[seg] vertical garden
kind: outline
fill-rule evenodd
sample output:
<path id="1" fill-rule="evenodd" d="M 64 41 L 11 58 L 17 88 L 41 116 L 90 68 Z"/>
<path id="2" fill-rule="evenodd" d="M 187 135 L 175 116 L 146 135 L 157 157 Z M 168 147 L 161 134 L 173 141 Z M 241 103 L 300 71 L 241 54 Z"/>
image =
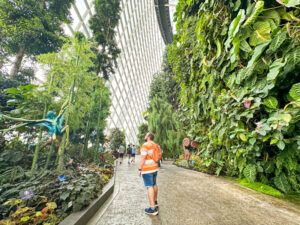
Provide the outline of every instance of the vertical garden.
<path id="1" fill-rule="evenodd" d="M 166 92 L 168 97 L 150 97 L 151 105 L 148 111 L 148 121 L 150 129 L 162 131 L 165 126 L 168 134 L 163 136 L 173 139 L 179 147 L 182 139 L 178 142 L 172 135 L 172 131 L 183 131 L 186 136 L 199 142 L 197 157 L 194 167 L 200 171 L 237 177 L 246 178 L 248 182 L 260 182 L 274 187 L 284 193 L 300 191 L 300 60 L 300 1 L 279 0 L 275 1 L 231 0 L 222 1 L 212 0 L 179 0 L 175 13 L 176 31 L 173 43 L 167 47 L 168 68 L 172 69 L 165 72 L 179 85 L 177 101 L 180 103 L 168 113 L 171 106 L 170 97 L 175 88 Z M 165 141 L 166 149 L 172 149 L 172 144 Z M 154 80 L 153 85 L 159 85 L 158 81 Z M 168 83 L 165 87 L 170 83 L 169 79 L 163 79 Z M 156 114 L 150 114 L 157 109 Z M 162 118 L 154 115 L 161 114 Z M 176 122 L 171 121 L 175 117 Z M 163 126 L 164 121 L 168 122 Z"/>
<path id="2" fill-rule="evenodd" d="M 114 72 L 113 68 L 119 53 L 115 39 L 115 28 L 118 24 L 120 11 L 119 0 L 112 1 L 100 0 L 95 0 L 95 13 L 89 20 L 90 29 L 93 34 L 93 38 L 89 39 L 81 33 L 76 33 L 71 37 L 66 36 L 63 31 L 62 26 L 72 22 L 72 16 L 69 11 L 74 0 L 30 1 L 10 1 L 0 0 L 0 7 L 0 224 L 56 224 L 71 213 L 85 208 L 95 198 L 100 194 L 103 185 L 107 183 L 113 172 L 112 166 L 113 158 L 108 153 L 99 158 L 100 144 L 105 142 L 104 132 L 111 102 L 109 88 L 104 84 Z"/>

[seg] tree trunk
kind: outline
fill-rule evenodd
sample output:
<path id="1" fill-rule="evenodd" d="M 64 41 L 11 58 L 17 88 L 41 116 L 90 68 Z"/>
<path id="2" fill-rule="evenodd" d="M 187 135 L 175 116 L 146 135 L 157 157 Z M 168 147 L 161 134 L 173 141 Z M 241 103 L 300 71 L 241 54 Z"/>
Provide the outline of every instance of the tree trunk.
<path id="1" fill-rule="evenodd" d="M 32 163 L 31 172 L 31 177 L 36 170 L 37 168 L 37 163 L 39 155 L 40 148 L 41 144 L 42 136 L 42 128 L 40 128 L 39 132 L 38 141 L 35 149 L 34 156 Z M 50 95 L 51 92 L 54 75 L 52 73 L 50 80 L 50 82 L 48 88 L 48 94 Z M 43 120 L 46 116 L 48 109 L 48 105 L 46 100 L 44 104 L 43 118 Z M 54 143 L 52 143 L 51 148 L 53 144 Z"/>
<path id="2" fill-rule="evenodd" d="M 61 143 L 59 147 L 58 153 L 58 157 L 57 159 L 58 163 L 57 168 L 57 172 L 61 173 L 63 171 L 64 165 L 64 153 L 66 145 L 67 137 L 68 139 L 66 132 L 68 131 L 65 131 L 63 135 Z M 68 107 L 65 118 L 65 126 L 68 126 L 69 121 L 70 109 L 72 105 L 72 102 L 75 96 L 75 92 L 76 76 L 73 79 L 73 81 L 70 89 L 68 103 Z M 76 61 L 76 66 L 80 65 L 79 64 L 79 61 L 80 47 L 79 45 L 79 50 Z"/>
<path id="3" fill-rule="evenodd" d="M 66 133 L 64 133 L 62 139 L 62 140 L 59 147 L 58 154 L 58 161 L 57 170 L 60 174 L 63 171 L 64 167 L 64 155 L 66 140 L 67 136 Z"/>
<path id="4" fill-rule="evenodd" d="M 81 152 L 81 156 L 82 156 L 85 154 L 83 153 L 87 151 L 89 137 L 90 133 L 89 130 L 90 120 L 90 116 L 89 116 L 86 124 L 85 135 L 84 144 Z"/>
<path id="5" fill-rule="evenodd" d="M 96 144 L 96 148 L 95 150 L 97 151 L 99 147 L 100 141 L 100 126 L 99 122 L 100 124 L 101 109 L 102 105 L 101 107 L 101 99 L 102 95 L 100 93 L 100 102 L 99 106 L 100 104 L 99 111 L 97 121 L 97 131 Z"/>
<path id="6" fill-rule="evenodd" d="M 54 151 L 55 147 L 55 145 L 53 141 L 52 144 L 51 143 L 49 154 L 48 152 L 46 163 L 44 167 L 44 171 L 48 169 L 51 157 Z"/>
<path id="7" fill-rule="evenodd" d="M 13 66 L 11 70 L 10 75 L 11 78 L 15 78 L 17 74 L 18 73 L 21 66 L 22 61 L 25 54 L 25 48 L 23 47 L 21 47 L 17 53 L 16 56 Z"/>
<path id="8" fill-rule="evenodd" d="M 38 162 L 40 148 L 42 136 L 42 131 L 40 128 L 38 139 L 38 141 L 35 147 L 35 150 L 33 159 L 31 169 L 30 176 L 32 176 L 36 170 L 37 168 L 37 160 Z"/>

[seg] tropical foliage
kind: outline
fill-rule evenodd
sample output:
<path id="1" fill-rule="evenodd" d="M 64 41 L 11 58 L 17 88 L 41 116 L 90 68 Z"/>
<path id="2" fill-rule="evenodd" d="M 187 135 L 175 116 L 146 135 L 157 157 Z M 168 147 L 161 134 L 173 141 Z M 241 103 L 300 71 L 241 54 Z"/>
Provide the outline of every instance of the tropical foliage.
<path id="1" fill-rule="evenodd" d="M 140 146 L 142 146 L 143 145 L 145 141 L 144 139 L 145 135 L 149 132 L 148 125 L 147 123 L 142 123 L 138 128 L 138 141 Z"/>
<path id="2" fill-rule="evenodd" d="M 63 22 L 70 23 L 70 15 L 69 11 L 71 4 L 75 0 L 64 0 L 42 1 L 28 0 L 26 1 L 22 0 L 12 1 L 0 0 L 0 25 L 1 29 L 0 33 L 1 35 L 0 48 L 2 51 L 2 64 L 8 56 L 16 56 L 10 74 L 13 79 L 20 70 L 21 64 L 25 55 L 30 57 L 36 55 L 59 50 L 63 43 L 63 32 L 61 26 Z"/>
<path id="3" fill-rule="evenodd" d="M 110 142 L 110 147 L 113 151 L 117 151 L 122 144 L 125 148 L 126 143 L 125 142 L 125 132 L 119 129 L 120 128 L 115 128 L 110 131 L 110 138 L 109 136 Z"/>
<path id="4" fill-rule="evenodd" d="M 169 64 L 167 60 L 167 54 L 166 52 L 163 59 L 162 70 L 160 73 L 155 74 L 152 81 L 150 85 L 150 89 L 149 98 L 150 102 L 156 97 L 163 99 L 170 104 L 171 104 L 173 109 L 177 110 L 179 106 L 179 97 L 180 87 L 179 85 L 174 78 L 174 73 L 173 73 Z"/>
<path id="5" fill-rule="evenodd" d="M 147 118 L 148 122 L 149 130 L 155 134 L 155 140 L 161 147 L 163 151 L 163 158 L 173 158 L 178 157 L 182 150 L 181 143 L 183 138 L 183 134 L 181 131 L 181 124 L 179 121 L 178 115 L 172 110 L 172 105 L 167 102 L 163 99 L 156 97 L 152 99 L 151 104 L 148 110 L 149 114 Z"/>
<path id="6" fill-rule="evenodd" d="M 209 0 L 203 1 L 199 0 L 187 1 L 179 0 L 176 11 L 176 24 L 177 32 L 172 45 L 168 47 L 168 59 L 177 81 L 180 85 L 180 110 L 185 129 L 189 137 L 200 141 L 200 156 L 207 167 L 212 167 L 217 174 L 224 173 L 233 176 L 245 177 L 249 181 L 258 181 L 274 186 L 283 192 L 300 191 L 300 138 L 300 106 L 299 97 L 300 77 L 299 73 L 300 51 L 299 21 L 300 11 L 293 6 L 299 5 L 298 1 L 251 1 L 229 0 L 223 1 Z"/>
<path id="7" fill-rule="evenodd" d="M 94 35 L 93 39 L 87 39 L 82 33 L 75 33 L 73 37 L 66 37 L 63 32 L 62 24 L 71 22 L 70 9 L 73 0 L 53 1 L 0 1 L 0 148 L 0 202 L 1 208 L 0 223 L 19 224 L 56 224 L 72 212 L 80 210 L 88 205 L 100 192 L 104 184 L 108 182 L 112 174 L 113 157 L 107 153 L 99 154 L 98 150 L 105 137 L 104 132 L 111 102 L 109 90 L 104 79 L 113 73 L 113 68 L 117 57 L 120 51 L 117 47 L 114 37 L 119 18 L 119 1 L 110 1 L 102 0 L 96 1 L 94 15 L 90 20 L 90 27 Z M 19 199 L 24 191 L 32 194 L 24 201 Z M 42 72 L 44 76 L 36 79 L 36 70 Z M 56 205 L 51 210 L 48 205 Z M 9 74 L 8 71 L 10 63 L 12 66 Z"/>
<path id="8" fill-rule="evenodd" d="M 120 53 L 115 37 L 116 33 L 116 27 L 118 24 L 120 17 L 119 13 L 120 11 L 120 0 L 95 0 L 95 9 L 96 13 L 92 16 L 89 22 L 90 24 L 90 28 L 93 33 L 93 38 L 95 42 L 93 49 L 97 57 L 94 60 L 94 67 L 93 67 L 97 74 L 101 74 L 105 79 L 108 79 L 110 75 L 114 73 L 114 65 L 118 56 Z"/>
<path id="9" fill-rule="evenodd" d="M 174 75 L 172 72 L 166 59 L 166 55 L 165 55 L 162 72 L 155 75 L 151 83 L 149 96 L 150 104 L 146 114 L 146 119 L 148 123 L 148 130 L 155 134 L 155 141 L 160 145 L 163 150 L 163 158 L 174 158 L 179 156 L 182 149 L 181 143 L 184 136 L 182 129 L 182 124 L 176 111 L 179 106 L 179 101 L 178 97 L 179 93 L 179 86 L 174 79 Z"/>
<path id="10" fill-rule="evenodd" d="M 98 76 L 90 69 L 93 65 L 94 54 L 91 50 L 91 43 L 81 36 L 66 41 L 59 53 L 50 53 L 38 56 L 39 63 L 45 67 L 46 81 L 39 86 L 30 84 L 10 88 L 5 90 L 6 97 L 9 98 L 7 105 L 11 107 L 5 113 L 7 118 L 12 120 L 3 120 L 1 128 L 5 127 L 7 131 L 12 127 L 17 132 L 7 132 L 5 137 L 11 139 L 3 142 L 0 153 L 1 188 L 0 195 L 0 203 L 5 203 L 7 199 L 18 198 L 20 193 L 24 190 L 30 189 L 38 196 L 45 196 L 57 204 L 58 222 L 72 211 L 77 211 L 88 205 L 91 200 L 97 196 L 103 185 L 107 180 L 105 173 L 112 174 L 111 165 L 107 160 L 108 155 L 104 159 L 110 168 L 108 171 L 97 166 L 82 171 L 80 167 L 93 161 L 97 163 L 100 159 L 94 157 L 98 149 L 99 143 L 103 138 L 103 131 L 105 127 L 105 121 L 109 113 L 110 100 L 108 88 L 104 85 L 104 80 Z M 36 119 L 45 118 L 47 112 L 61 111 L 62 106 L 65 106 L 64 117 L 64 125 L 66 129 L 58 139 L 49 138 L 48 130 L 32 126 L 18 128 L 17 118 L 30 119 Z M 34 215 L 36 209 L 27 210 L 25 203 L 16 207 L 26 208 L 26 214 L 21 217 L 11 218 L 14 222 L 17 218 L 22 219 L 35 220 Z M 7 203 L 5 209 L 7 213 L 3 214 L 3 219 L 8 216 L 13 208 Z M 58 175 L 63 177 L 71 186 L 66 186 L 57 179 Z M 55 187 L 56 194 L 48 192 L 49 185 Z M 88 149 L 88 143 L 93 144 Z M 77 185 L 82 183 L 82 189 Z M 56 166 L 57 170 L 53 170 Z"/>

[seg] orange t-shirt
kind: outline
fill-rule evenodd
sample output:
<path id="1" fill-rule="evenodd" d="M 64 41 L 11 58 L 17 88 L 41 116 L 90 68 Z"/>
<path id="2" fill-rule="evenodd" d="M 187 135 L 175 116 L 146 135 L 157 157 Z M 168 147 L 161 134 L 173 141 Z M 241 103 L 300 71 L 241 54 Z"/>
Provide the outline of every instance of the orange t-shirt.
<path id="1" fill-rule="evenodd" d="M 141 157 L 144 157 L 145 159 L 144 165 L 142 167 L 141 173 L 143 174 L 152 173 L 158 171 L 158 164 L 152 159 L 153 153 L 153 152 L 158 146 L 153 141 L 149 141 L 149 142 L 144 143 L 141 148 Z"/>

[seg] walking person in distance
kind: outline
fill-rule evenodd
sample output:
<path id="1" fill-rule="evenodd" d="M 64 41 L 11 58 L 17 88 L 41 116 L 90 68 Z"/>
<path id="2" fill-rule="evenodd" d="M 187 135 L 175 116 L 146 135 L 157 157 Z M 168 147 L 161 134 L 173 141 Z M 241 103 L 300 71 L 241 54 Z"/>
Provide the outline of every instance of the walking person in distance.
<path id="1" fill-rule="evenodd" d="M 135 163 L 135 161 L 136 149 L 135 145 L 133 145 L 131 151 L 131 163 Z"/>
<path id="2" fill-rule="evenodd" d="M 122 164 L 125 151 L 125 148 L 122 144 L 119 148 L 118 152 L 119 154 L 119 160 L 120 164 Z"/>
<path id="3" fill-rule="evenodd" d="M 130 164 L 131 154 L 131 149 L 132 151 L 131 144 L 128 144 L 127 152 L 128 160 L 128 164 Z"/>

